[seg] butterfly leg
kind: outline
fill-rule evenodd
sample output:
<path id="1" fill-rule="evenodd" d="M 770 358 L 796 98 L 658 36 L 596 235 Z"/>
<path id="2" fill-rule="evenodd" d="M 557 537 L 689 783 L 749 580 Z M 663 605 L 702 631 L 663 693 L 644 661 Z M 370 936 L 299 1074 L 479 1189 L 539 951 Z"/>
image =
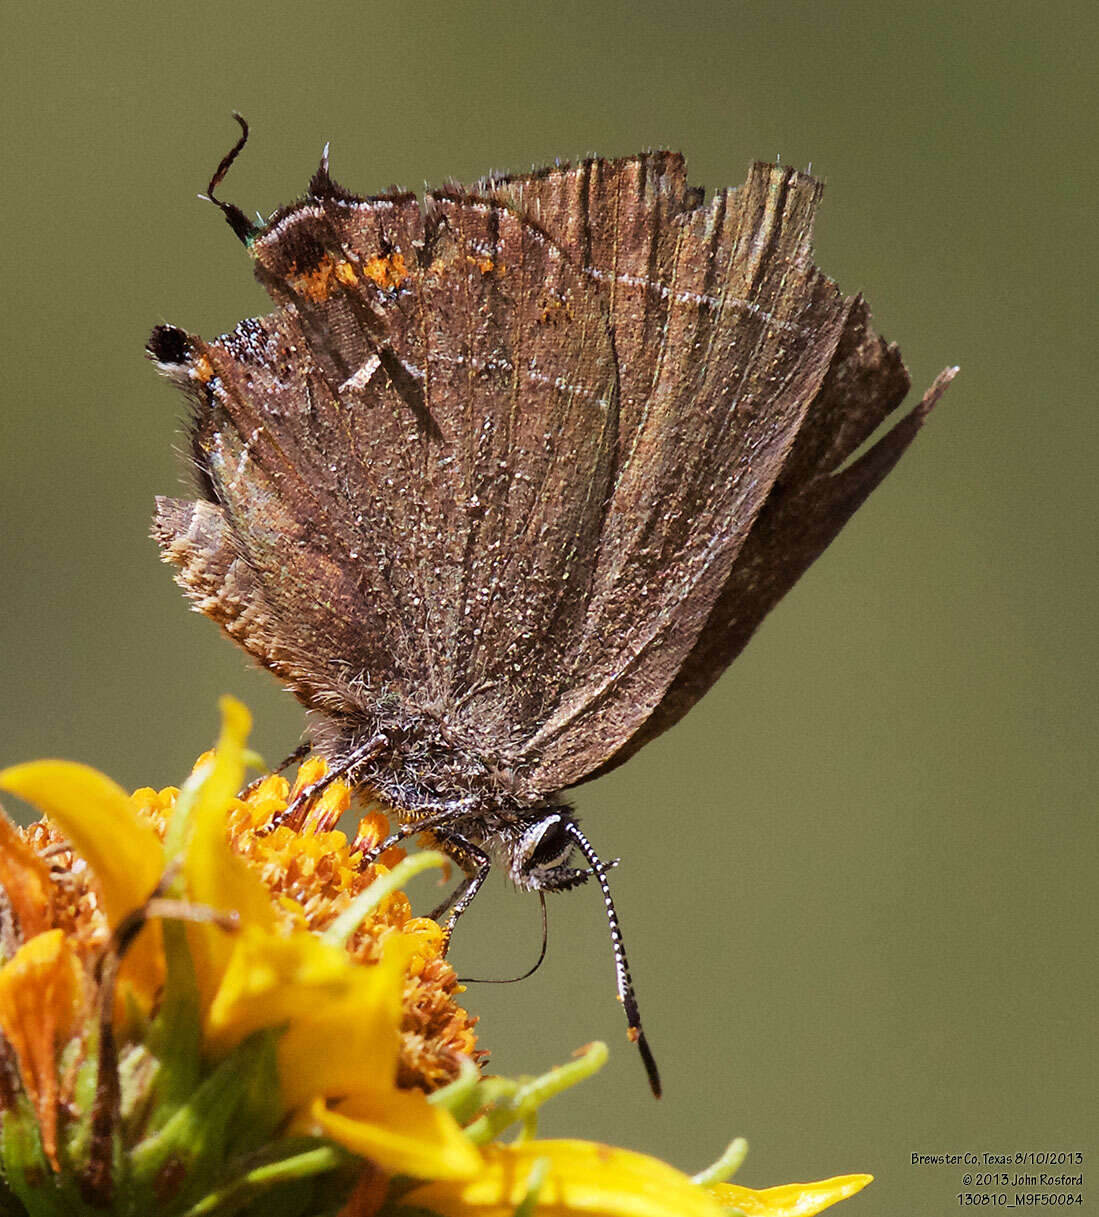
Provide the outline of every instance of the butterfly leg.
<path id="1" fill-rule="evenodd" d="M 291 752 L 278 766 L 266 773 L 260 774 L 245 786 L 238 797 L 245 800 L 270 776 L 280 774 L 293 764 L 305 758 L 310 750 L 310 744 L 302 743 Z"/>
<path id="2" fill-rule="evenodd" d="M 424 832 L 432 832 L 468 815 L 474 803 L 470 798 L 463 798 L 444 803 L 434 804 L 422 809 L 431 813 L 403 824 L 394 832 L 365 856 L 365 862 L 371 863 L 388 849 L 401 843 L 409 837 Z"/>
<path id="3" fill-rule="evenodd" d="M 491 869 L 490 859 L 485 852 L 464 838 L 454 833 L 439 833 L 437 838 L 444 851 L 457 862 L 465 874 L 464 880 L 437 906 L 428 915 L 432 920 L 439 921 L 450 909 L 450 916 L 444 929 L 448 940 L 459 918 L 472 902 Z"/>
<path id="4" fill-rule="evenodd" d="M 389 746 L 389 738 L 380 732 L 355 749 L 345 758 L 329 768 L 319 780 L 300 791 L 285 809 L 272 818 L 268 826 L 270 830 L 285 824 L 297 828 L 301 827 L 302 814 L 306 805 L 335 781 L 350 777 L 352 782 L 355 771 L 365 763 L 385 751 Z"/>
<path id="5" fill-rule="evenodd" d="M 371 862 L 387 850 L 412 836 L 424 833 L 433 834 L 440 847 L 458 863 L 467 878 L 428 915 L 436 921 L 450 909 L 450 915 L 444 928 L 445 941 L 447 945 L 457 921 L 472 902 L 491 869 L 490 859 L 483 850 L 455 831 L 446 831 L 446 826 L 467 816 L 471 808 L 471 799 L 465 798 L 434 806 L 432 815 L 402 825 L 364 858 L 365 863 Z"/>

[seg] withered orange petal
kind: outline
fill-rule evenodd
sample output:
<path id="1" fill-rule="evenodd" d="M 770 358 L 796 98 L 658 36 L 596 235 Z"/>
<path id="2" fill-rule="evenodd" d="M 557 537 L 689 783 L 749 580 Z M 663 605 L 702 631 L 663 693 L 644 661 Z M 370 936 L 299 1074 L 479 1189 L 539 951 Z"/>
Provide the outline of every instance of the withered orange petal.
<path id="1" fill-rule="evenodd" d="M 52 903 L 52 888 L 48 865 L 28 842 L 17 826 L 0 811 L 0 885 L 6 893 L 18 923 L 21 939 L 25 941 L 48 929 L 51 923 Z"/>
<path id="2" fill-rule="evenodd" d="M 58 1040 L 69 1035 L 84 1004 L 85 984 L 82 967 L 61 929 L 48 930 L 24 943 L 0 971 L 0 1028 L 15 1054 L 25 1090 L 36 1111 L 44 1150 L 55 1170 L 60 1170 L 57 1155 L 58 1090 L 56 1052 Z"/>

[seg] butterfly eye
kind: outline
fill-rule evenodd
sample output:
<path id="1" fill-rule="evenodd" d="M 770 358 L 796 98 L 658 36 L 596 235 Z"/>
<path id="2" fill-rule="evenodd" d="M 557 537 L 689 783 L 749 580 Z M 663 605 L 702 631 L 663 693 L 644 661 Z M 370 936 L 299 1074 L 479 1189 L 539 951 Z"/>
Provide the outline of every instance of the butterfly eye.
<path id="1" fill-rule="evenodd" d="M 565 864 L 575 845 L 559 815 L 553 815 L 533 826 L 528 832 L 529 843 L 524 853 L 524 870 L 549 869 Z"/>

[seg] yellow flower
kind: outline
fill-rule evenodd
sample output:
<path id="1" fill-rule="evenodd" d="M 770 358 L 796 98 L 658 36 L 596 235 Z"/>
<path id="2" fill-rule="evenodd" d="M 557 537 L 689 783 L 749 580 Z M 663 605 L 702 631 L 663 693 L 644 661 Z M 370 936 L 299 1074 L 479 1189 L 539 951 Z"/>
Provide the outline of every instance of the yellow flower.
<path id="1" fill-rule="evenodd" d="M 157 1213 L 161 1217 L 227 1212 L 282 1217 L 397 1217 L 412 1210 L 449 1217 L 806 1217 L 858 1191 L 871 1177 L 857 1175 L 755 1191 L 725 1182 L 747 1147 L 735 1142 L 715 1167 L 693 1179 L 656 1158 L 603 1144 L 535 1138 L 538 1109 L 549 1097 L 591 1075 L 607 1057 L 600 1043 L 540 1077 L 515 1080 L 482 1076 L 472 1020 L 453 999 L 459 990 L 438 924 L 413 915 L 401 887 L 414 873 L 446 860 L 426 852 L 407 859 L 399 848 L 366 863 L 389 830 L 381 809 L 368 807 L 351 842 L 335 826 L 350 805 L 352 791 L 340 781 L 300 806 L 293 824 L 279 822 L 293 798 L 326 774 L 323 760 L 305 761 L 294 786 L 272 775 L 237 795 L 243 781 L 248 712 L 227 698 L 218 746 L 200 759 L 182 789 L 124 791 L 95 770 L 55 760 L 0 771 L 0 786 L 40 807 L 48 819 L 21 831 L 0 815 L 0 876 L 14 925 L 12 953 L 0 966 L 0 1029 L 14 1067 L 0 1083 L 4 1141 L 0 1162 L 0 1209 L 10 1193 L 39 1215 Z M 517 1124 L 520 1136 L 508 1144 L 500 1136 Z"/>
<path id="2" fill-rule="evenodd" d="M 181 1161 L 198 1177 L 203 1134 L 182 1111 L 204 1109 L 228 1126 L 216 1149 L 220 1161 L 232 1147 L 234 1134 L 253 1157 L 258 1129 L 276 1151 L 279 1140 L 345 1147 L 387 1174 L 452 1180 L 471 1177 L 481 1166 L 481 1154 L 446 1109 L 429 1103 L 427 1092 L 456 1076 L 461 1058 L 453 1044 L 473 1046 L 469 1020 L 450 1000 L 457 983 L 441 956 L 442 933 L 410 915 L 406 898 L 396 890 L 375 901 L 369 887 L 387 868 L 365 864 L 340 834 L 324 829 L 342 866 L 298 868 L 293 896 L 280 884 L 261 843 L 265 834 L 256 808 L 235 795 L 241 784 L 249 716 L 239 704 L 226 700 L 219 747 L 201 761 L 182 791 L 126 793 L 96 771 L 59 761 L 22 765 L 0 772 L 0 786 L 36 804 L 51 820 L 21 833 L 6 821 L 0 831 L 0 871 L 24 941 L 0 969 L 0 1028 L 14 1053 L 24 1093 L 36 1113 L 37 1137 L 53 1172 L 64 1176 L 67 1155 L 101 1155 L 73 1174 L 102 1180 L 97 1198 L 106 1206 L 122 1182 L 134 1195 L 153 1186 L 166 1213 L 173 1197 L 162 1172 L 173 1162 L 182 1204 L 191 1202 Z M 433 1057 L 420 1013 L 405 1008 L 409 992 L 420 998 L 433 979 L 438 983 L 427 1005 L 449 1038 Z M 116 973 L 126 1017 L 115 1011 L 115 1041 L 101 1046 L 96 1011 Z M 151 1062 L 132 1073 L 146 1088 L 138 1095 L 123 1092 L 129 1073 L 107 1086 L 119 1054 Z M 90 1134 L 104 1123 L 133 1145 L 113 1166 L 110 1144 Z M 288 788 L 274 792 L 269 780 L 260 786 L 268 815 L 285 807 Z M 317 801 L 325 821 L 346 797 L 346 788 Z M 29 1140 L 22 1187 L 39 1169 Z M 45 846 L 62 869 L 52 873 L 40 855 Z M 295 839 L 309 844 L 316 835 L 306 823 Z M 324 926 L 340 928 L 344 942 L 326 939 Z M 359 835 L 381 832 L 376 815 Z M 275 1088 L 261 1080 L 272 1063 Z M 285 854 L 290 844 L 281 838 L 272 849 Z M 331 1172 L 341 1159 L 320 1158 Z M 114 955 L 119 967 L 102 967 Z"/>

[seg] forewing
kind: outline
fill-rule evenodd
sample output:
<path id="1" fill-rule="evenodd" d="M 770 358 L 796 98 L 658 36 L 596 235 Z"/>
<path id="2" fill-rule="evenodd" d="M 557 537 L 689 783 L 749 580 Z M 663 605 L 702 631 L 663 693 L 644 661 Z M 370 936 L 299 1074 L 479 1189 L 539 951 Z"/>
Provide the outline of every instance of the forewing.
<path id="1" fill-rule="evenodd" d="M 453 191 L 430 198 L 426 217 L 406 195 L 372 201 L 332 195 L 307 201 L 275 218 L 253 246 L 259 275 L 283 308 L 215 343 L 197 346 L 190 361 L 210 364 L 209 401 L 201 410 L 195 438 L 204 472 L 258 583 L 283 619 L 289 620 L 317 563 L 325 581 L 313 594 L 320 620 L 310 632 L 321 664 L 343 666 L 364 688 L 395 687 L 407 701 L 477 731 L 486 753 L 504 759 L 522 724 L 557 690 L 562 668 L 553 648 L 572 642 L 588 591 L 617 442 L 617 373 L 601 288 L 583 276 L 541 230 L 503 207 Z"/>
<path id="2" fill-rule="evenodd" d="M 215 619 L 266 666 L 285 676 L 280 666 L 270 661 L 272 637 L 282 650 L 300 653 L 316 679 L 290 682 L 306 703 L 344 710 L 355 704 L 350 689 L 365 671 L 383 680 L 395 667 L 394 597 L 385 576 L 367 556 L 356 553 L 349 523 L 325 492 L 336 475 L 324 472 L 316 452 L 294 441 L 315 428 L 332 407 L 307 360 L 300 358 L 306 343 L 292 311 L 261 320 L 244 322 L 230 334 L 210 343 L 164 326 L 155 331 L 149 349 L 163 371 L 184 384 L 195 405 L 191 448 L 209 504 L 160 503 L 153 531 L 165 559 L 181 568 L 178 579 L 199 608 Z M 244 597 L 262 607 L 242 619 L 238 605 Z M 193 531 L 196 520 L 203 524 L 200 536 Z M 248 628 L 262 618 L 264 628 Z"/>

